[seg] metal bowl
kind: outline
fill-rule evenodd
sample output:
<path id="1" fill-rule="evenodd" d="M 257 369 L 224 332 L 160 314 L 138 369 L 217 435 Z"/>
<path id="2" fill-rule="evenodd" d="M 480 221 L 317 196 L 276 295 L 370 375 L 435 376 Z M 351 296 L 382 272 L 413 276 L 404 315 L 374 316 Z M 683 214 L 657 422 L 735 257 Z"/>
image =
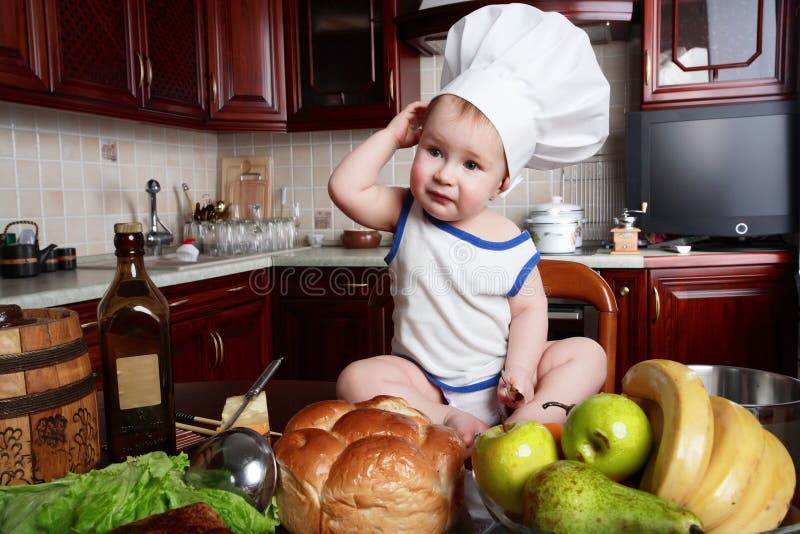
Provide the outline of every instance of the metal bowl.
<path id="1" fill-rule="evenodd" d="M 719 396 L 738 403 L 755 415 L 763 427 L 778 437 L 792 456 L 796 471 L 800 476 L 800 379 L 761 370 L 731 366 L 715 365 L 688 365 L 702 380 L 709 394 Z"/>

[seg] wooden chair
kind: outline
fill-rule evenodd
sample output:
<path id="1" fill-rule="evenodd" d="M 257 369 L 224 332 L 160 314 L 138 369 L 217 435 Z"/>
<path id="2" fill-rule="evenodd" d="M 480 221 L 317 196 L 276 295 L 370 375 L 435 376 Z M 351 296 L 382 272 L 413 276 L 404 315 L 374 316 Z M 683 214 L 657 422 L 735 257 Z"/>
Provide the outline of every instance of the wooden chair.
<path id="1" fill-rule="evenodd" d="M 617 333 L 618 307 L 612 290 L 606 281 L 595 271 L 580 263 L 570 261 L 541 259 L 538 266 L 547 297 L 570 299 L 587 303 L 597 309 L 599 313 L 598 326 L 598 342 L 606 352 L 607 358 L 607 374 L 605 384 L 601 391 L 613 393 L 615 380 L 615 364 Z"/>

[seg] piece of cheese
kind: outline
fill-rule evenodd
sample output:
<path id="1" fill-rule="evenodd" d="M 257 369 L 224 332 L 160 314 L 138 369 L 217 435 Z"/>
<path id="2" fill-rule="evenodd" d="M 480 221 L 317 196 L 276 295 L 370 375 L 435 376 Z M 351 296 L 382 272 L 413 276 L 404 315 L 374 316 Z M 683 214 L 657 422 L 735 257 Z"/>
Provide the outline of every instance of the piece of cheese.
<path id="1" fill-rule="evenodd" d="M 234 423 L 232 427 L 245 427 L 250 428 L 269 438 L 269 423 L 267 401 L 265 392 L 262 391 L 252 400 L 245 410 Z M 223 426 L 231 419 L 244 400 L 244 395 L 227 398 L 222 412 L 221 419 Z"/>

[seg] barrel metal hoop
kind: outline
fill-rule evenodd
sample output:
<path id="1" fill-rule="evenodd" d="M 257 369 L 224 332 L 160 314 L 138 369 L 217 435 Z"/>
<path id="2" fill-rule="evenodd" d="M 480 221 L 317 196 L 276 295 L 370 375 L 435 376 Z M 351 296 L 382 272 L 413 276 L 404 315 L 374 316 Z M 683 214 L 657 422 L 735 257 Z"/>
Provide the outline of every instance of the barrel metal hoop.
<path id="1" fill-rule="evenodd" d="M 72 341 L 59 345 L 43 349 L 4 355 L 0 355 L 0 374 L 5 374 L 29 370 L 69 361 L 82 355 L 88 352 L 88 347 L 82 337 Z"/>
<path id="2" fill-rule="evenodd" d="M 63 406 L 84 398 L 95 391 L 94 377 L 90 375 L 80 380 L 51 390 L 0 400 L 0 419 L 6 419 L 25 416 L 35 413 Z"/>

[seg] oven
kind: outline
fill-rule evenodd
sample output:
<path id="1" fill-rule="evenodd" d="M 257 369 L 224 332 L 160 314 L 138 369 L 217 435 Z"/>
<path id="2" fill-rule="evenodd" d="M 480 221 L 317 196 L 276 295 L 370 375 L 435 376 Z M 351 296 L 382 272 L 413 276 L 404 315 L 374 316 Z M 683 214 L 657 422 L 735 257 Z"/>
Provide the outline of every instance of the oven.
<path id="1" fill-rule="evenodd" d="M 548 340 L 555 340 L 578 336 L 588 337 L 596 340 L 598 335 L 598 311 L 592 306 L 579 301 L 565 299 L 549 298 L 548 303 Z"/>

